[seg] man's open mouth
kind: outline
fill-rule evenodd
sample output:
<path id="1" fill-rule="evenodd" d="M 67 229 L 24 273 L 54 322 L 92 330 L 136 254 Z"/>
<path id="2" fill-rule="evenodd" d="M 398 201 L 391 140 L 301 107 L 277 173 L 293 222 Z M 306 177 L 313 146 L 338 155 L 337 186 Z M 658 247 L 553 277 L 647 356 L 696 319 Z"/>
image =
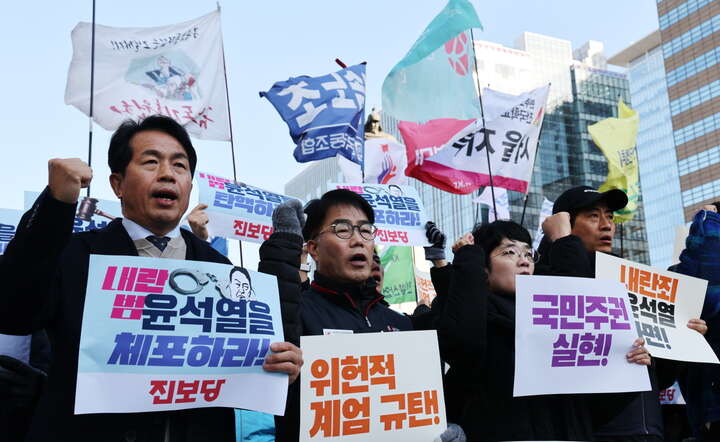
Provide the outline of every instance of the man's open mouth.
<path id="1" fill-rule="evenodd" d="M 178 199 L 178 195 L 174 191 L 168 190 L 159 190 L 152 193 L 152 197 L 160 199 L 167 202 L 174 201 Z"/>
<path id="2" fill-rule="evenodd" d="M 366 256 L 363 254 L 355 254 L 350 258 L 350 262 L 353 264 L 358 265 L 365 265 L 368 261 Z"/>

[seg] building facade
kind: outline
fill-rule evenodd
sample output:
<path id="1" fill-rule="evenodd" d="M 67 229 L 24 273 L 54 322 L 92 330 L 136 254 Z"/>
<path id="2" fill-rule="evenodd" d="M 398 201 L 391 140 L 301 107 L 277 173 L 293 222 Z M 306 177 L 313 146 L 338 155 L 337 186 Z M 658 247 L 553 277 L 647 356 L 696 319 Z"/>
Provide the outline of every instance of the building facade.
<path id="1" fill-rule="evenodd" d="M 628 81 L 624 75 L 608 71 L 574 59 L 571 41 L 525 32 L 515 42 L 515 49 L 490 42 L 475 41 L 477 72 L 481 86 L 507 93 L 516 94 L 550 83 L 551 87 L 533 177 L 528 196 L 523 224 L 533 235 L 537 229 L 541 206 L 544 198 L 554 201 L 566 188 L 579 185 L 598 187 L 606 180 L 607 163 L 601 151 L 595 146 L 587 132 L 587 126 L 607 117 L 616 116 L 617 101 L 619 97 L 630 103 Z M 410 183 L 416 187 L 430 216 L 448 236 L 448 248 L 455 239 L 470 231 L 475 223 L 487 219 L 487 211 L 471 201 L 476 195 L 457 195 L 448 193 L 410 178 Z M 310 165 L 300 174 L 288 182 L 285 189 L 287 194 L 303 198 L 321 194 L 327 190 L 327 184 L 343 177 L 334 158 Z M 624 224 L 622 247 L 618 234 L 616 242 L 616 252 L 638 262 L 649 263 L 641 200 L 634 220 Z M 577 55 L 604 68 L 605 60 L 601 43 L 593 42 L 580 48 Z M 521 222 L 525 198 L 524 194 L 509 192 L 511 219 Z M 401 140 L 396 123 L 390 116 L 382 114 L 382 129 Z"/>
<path id="2" fill-rule="evenodd" d="M 637 151 L 640 169 L 640 177 L 651 266 L 666 268 L 672 264 L 673 244 L 677 226 L 684 225 L 684 214 L 675 145 L 673 135 L 672 117 L 669 103 L 660 31 L 657 30 L 610 58 L 609 63 L 627 68 L 631 96 L 634 108 L 639 113 L 639 125 L 637 141 Z"/>
<path id="3" fill-rule="evenodd" d="M 678 165 L 684 217 L 687 222 L 703 205 L 720 199 L 720 63 L 720 2 L 707 0 L 658 0 L 657 7 L 674 140 Z"/>

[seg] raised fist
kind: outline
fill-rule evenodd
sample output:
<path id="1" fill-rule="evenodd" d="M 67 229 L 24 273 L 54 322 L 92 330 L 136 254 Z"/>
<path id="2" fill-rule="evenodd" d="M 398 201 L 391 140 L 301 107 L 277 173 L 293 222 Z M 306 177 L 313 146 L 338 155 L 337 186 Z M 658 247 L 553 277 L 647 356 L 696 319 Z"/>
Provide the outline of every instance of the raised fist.
<path id="1" fill-rule="evenodd" d="M 543 223 L 542 226 L 544 234 L 552 241 L 568 236 L 572 233 L 570 218 L 570 214 L 567 212 L 560 212 L 547 217 Z"/>
<path id="2" fill-rule="evenodd" d="M 78 158 L 70 158 L 68 159 L 51 159 L 48 163 L 48 185 L 52 196 L 56 199 L 66 203 L 75 204 L 79 197 L 81 189 L 88 187 L 92 179 L 92 169 L 85 162 Z"/>

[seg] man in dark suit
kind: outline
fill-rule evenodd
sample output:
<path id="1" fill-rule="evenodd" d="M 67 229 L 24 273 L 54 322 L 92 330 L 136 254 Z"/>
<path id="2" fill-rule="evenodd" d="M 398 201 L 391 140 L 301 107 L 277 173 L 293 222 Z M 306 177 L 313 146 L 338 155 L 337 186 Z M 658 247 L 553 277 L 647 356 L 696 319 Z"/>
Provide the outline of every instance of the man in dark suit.
<path id="1" fill-rule="evenodd" d="M 8 246 L 0 270 L 0 277 L 4 284 L 0 297 L 0 333 L 26 334 L 43 329 L 48 331 L 53 351 L 47 393 L 41 400 L 31 433 L 31 440 L 197 441 L 235 441 L 233 409 L 212 408 L 146 413 L 73 415 L 81 326 L 90 254 L 144 256 L 230 263 L 226 258 L 189 232 L 177 228 L 187 208 L 197 156 L 186 131 L 173 119 L 161 116 L 151 116 L 138 123 L 130 121 L 124 123 L 112 136 L 108 154 L 111 186 L 121 202 L 124 219 L 115 219 L 105 229 L 72 234 L 77 199 L 82 188 L 91 184 L 92 172 L 89 166 L 79 159 L 50 159 L 48 186 L 22 219 L 15 237 Z M 293 343 L 274 343 L 264 365 L 265 370 L 288 373 L 292 382 L 297 377 L 302 360 L 300 351 Z M 297 342 L 293 317 L 287 317 L 291 326 L 286 328 L 286 340 Z"/>

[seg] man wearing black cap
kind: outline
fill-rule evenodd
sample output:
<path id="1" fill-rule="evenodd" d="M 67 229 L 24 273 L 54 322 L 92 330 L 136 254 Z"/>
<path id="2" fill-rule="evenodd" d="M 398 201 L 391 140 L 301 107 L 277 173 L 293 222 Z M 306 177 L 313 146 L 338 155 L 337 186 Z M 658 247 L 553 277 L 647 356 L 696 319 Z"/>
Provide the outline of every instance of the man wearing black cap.
<path id="1" fill-rule="evenodd" d="M 566 191 L 558 197 L 553 208 L 553 214 L 543 222 L 544 237 L 540 247 L 542 266 L 538 269 L 545 274 L 595 278 L 595 252 L 611 253 L 615 229 L 612 212 L 625 208 L 628 201 L 626 194 L 618 188 L 601 193 L 587 186 L 579 186 Z M 670 386 L 673 382 L 674 370 L 672 364 L 653 358 L 653 365 L 650 369 L 652 391 L 589 395 L 593 412 L 595 441 L 663 441 L 662 415 L 658 398 L 659 390 Z M 639 348 L 644 348 L 644 340 L 638 339 L 634 345 L 640 344 Z"/>

